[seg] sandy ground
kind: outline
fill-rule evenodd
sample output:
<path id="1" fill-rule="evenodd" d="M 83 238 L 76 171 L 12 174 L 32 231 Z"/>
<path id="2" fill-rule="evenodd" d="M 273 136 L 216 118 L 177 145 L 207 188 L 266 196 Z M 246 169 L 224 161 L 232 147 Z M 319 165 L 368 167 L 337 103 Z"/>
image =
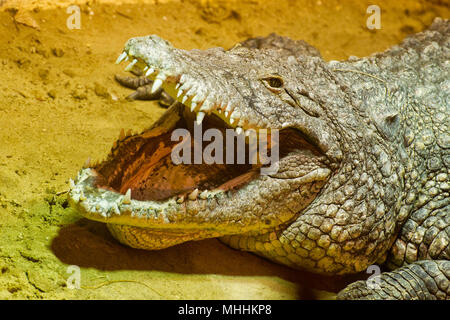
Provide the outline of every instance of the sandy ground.
<path id="1" fill-rule="evenodd" d="M 448 1 L 377 1 L 382 10 L 380 30 L 369 31 L 366 27 L 366 9 L 373 1 L 221 1 L 148 1 L 123 5 L 94 1 L 81 5 L 81 30 L 67 29 L 66 0 L 57 8 L 52 1 L 0 1 L 0 299 L 270 299 L 331 298 L 349 279 L 332 279 L 315 276 L 277 265 L 248 253 L 232 250 L 215 239 L 188 243 L 161 251 L 149 252 L 124 247 L 112 239 L 103 225 L 82 218 L 68 206 L 63 191 L 67 190 L 69 177 L 74 177 L 87 158 L 103 159 L 122 128 L 142 131 L 165 111 L 153 102 L 129 102 L 122 98 L 131 93 L 114 82 L 113 74 L 123 72 L 123 66 L 116 66 L 114 62 L 128 37 L 155 33 L 184 49 L 218 46 L 227 48 L 244 39 L 274 32 L 297 39 L 304 39 L 319 49 L 325 59 L 344 59 L 351 55 L 365 56 L 399 42 L 408 34 L 420 31 L 429 26 L 435 16 L 449 17 Z M 68 289 L 66 282 L 68 265 L 78 265 L 81 269 L 81 289 Z"/>

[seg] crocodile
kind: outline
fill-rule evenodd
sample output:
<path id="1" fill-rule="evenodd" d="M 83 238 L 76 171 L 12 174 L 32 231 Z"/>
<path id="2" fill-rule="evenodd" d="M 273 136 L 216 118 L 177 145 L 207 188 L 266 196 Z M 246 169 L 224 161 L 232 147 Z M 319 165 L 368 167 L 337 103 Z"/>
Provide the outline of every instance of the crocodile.
<path id="1" fill-rule="evenodd" d="M 450 299 L 450 199 L 449 195 L 450 149 L 449 111 L 450 99 L 450 20 L 436 18 L 427 30 L 410 36 L 383 52 L 360 58 L 352 56 L 347 61 L 325 61 L 317 50 L 305 42 L 276 35 L 249 39 L 229 49 L 181 50 L 155 35 L 130 38 L 117 62 L 130 61 L 126 71 L 137 70 L 141 77 L 117 78 L 121 83 L 139 90 L 131 98 L 165 99 L 170 105 L 159 120 L 139 134 L 121 132 L 106 159 L 99 163 L 87 163 L 70 183 L 69 202 L 86 218 L 106 223 L 111 234 L 121 243 L 134 248 L 157 250 L 188 241 L 217 238 L 235 249 L 249 251 L 280 264 L 325 275 L 344 275 L 361 273 L 382 265 L 382 271 L 366 280 L 354 281 L 337 293 L 337 299 Z M 278 148 L 277 169 L 265 174 L 261 173 L 268 163 L 261 160 L 230 163 L 211 162 L 173 163 L 173 150 L 185 141 L 185 146 L 192 147 L 197 143 L 186 139 L 200 126 L 221 133 L 231 131 L 236 140 L 243 136 L 247 150 L 254 138 L 265 132 L 270 149 Z M 173 132 L 183 128 L 186 135 L 173 140 Z M 212 141 L 210 137 L 199 142 L 202 148 Z M 228 144 L 222 151 L 236 151 Z"/>

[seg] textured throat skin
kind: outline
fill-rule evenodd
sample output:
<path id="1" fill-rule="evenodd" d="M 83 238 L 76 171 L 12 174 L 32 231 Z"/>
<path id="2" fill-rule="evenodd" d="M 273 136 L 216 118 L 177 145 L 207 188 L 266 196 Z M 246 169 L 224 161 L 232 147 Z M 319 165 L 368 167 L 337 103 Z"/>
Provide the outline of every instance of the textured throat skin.
<path id="1" fill-rule="evenodd" d="M 159 122 L 140 135 L 122 138 L 104 164 L 82 170 L 72 187 L 70 202 L 86 217 L 107 223 L 112 234 L 121 242 L 139 248 L 158 249 L 186 241 L 218 236 L 233 248 L 250 251 L 285 265 L 325 274 L 345 274 L 363 271 L 373 264 L 384 264 L 395 271 L 383 274 L 380 286 L 374 289 L 361 282 L 353 284 L 339 294 L 340 298 L 431 298 L 448 299 L 450 287 L 450 208 L 449 185 L 450 163 L 450 22 L 437 18 L 430 29 L 406 39 L 399 45 L 369 57 L 341 62 L 324 62 L 315 49 L 303 42 L 271 35 L 267 38 L 249 39 L 227 52 L 220 48 L 186 51 L 174 48 L 167 42 L 155 36 L 130 39 L 125 49 L 133 64 L 145 70 L 155 68 L 148 90 L 162 87 L 175 102 Z M 231 190 L 209 190 L 200 197 L 194 191 L 162 201 L 137 201 L 134 196 L 100 188 L 99 177 L 107 179 L 108 168 L 123 160 L 130 145 L 139 147 L 144 138 L 153 137 L 167 131 L 180 119 L 187 118 L 186 109 L 194 110 L 192 121 L 216 116 L 236 130 L 290 129 L 299 133 L 304 142 L 281 157 L 279 173 L 249 180 L 244 186 Z M 177 98 L 177 89 L 183 93 Z"/>

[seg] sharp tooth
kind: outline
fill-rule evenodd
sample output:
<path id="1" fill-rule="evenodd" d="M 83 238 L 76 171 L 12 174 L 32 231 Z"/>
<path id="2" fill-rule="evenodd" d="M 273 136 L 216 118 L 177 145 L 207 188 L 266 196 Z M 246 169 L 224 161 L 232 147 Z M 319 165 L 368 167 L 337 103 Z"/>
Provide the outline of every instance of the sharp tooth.
<path id="1" fill-rule="evenodd" d="M 188 97 L 189 96 L 185 95 L 182 100 L 182 104 L 183 104 L 187 101 Z"/>
<path id="2" fill-rule="evenodd" d="M 146 66 L 145 66 L 143 70 L 144 71 L 145 71 L 150 67 Z"/>
<path id="3" fill-rule="evenodd" d="M 209 190 L 204 190 L 204 191 L 200 193 L 199 198 L 203 200 L 207 199 L 208 191 Z"/>
<path id="4" fill-rule="evenodd" d="M 177 94 L 177 98 L 179 98 L 183 93 L 184 92 L 180 89 Z"/>
<path id="5" fill-rule="evenodd" d="M 77 194 L 74 194 L 71 196 L 74 201 L 78 203 L 79 201 L 80 203 L 79 197 L 80 199 L 80 195 L 76 193 Z"/>
<path id="6" fill-rule="evenodd" d="M 123 128 L 122 128 L 119 135 L 119 140 L 122 141 L 125 137 L 125 133 Z"/>
<path id="7" fill-rule="evenodd" d="M 198 126 L 199 125 L 202 123 L 202 122 L 205 116 L 205 113 L 203 112 L 198 112 L 196 120 Z"/>
<path id="8" fill-rule="evenodd" d="M 156 78 L 154 82 L 153 83 L 151 90 L 151 93 L 155 93 L 162 85 L 163 84 L 163 80 L 161 79 Z"/>
<path id="9" fill-rule="evenodd" d="M 226 112 L 230 113 L 232 110 L 231 104 L 228 104 L 225 109 Z"/>
<path id="10" fill-rule="evenodd" d="M 155 69 L 154 68 L 150 68 L 146 71 L 145 76 L 147 77 L 155 72 Z"/>
<path id="11" fill-rule="evenodd" d="M 91 164 L 91 159 L 89 156 L 85 162 L 83 167 L 86 168 L 90 168 Z"/>
<path id="12" fill-rule="evenodd" d="M 200 111 L 206 111 L 206 112 L 211 110 L 211 103 L 207 100 L 206 99 L 202 105 L 201 104 Z"/>
<path id="13" fill-rule="evenodd" d="M 225 111 L 224 114 L 226 118 L 228 118 L 229 112 Z"/>
<path id="14" fill-rule="evenodd" d="M 179 196 L 176 201 L 176 202 L 180 204 L 184 202 L 185 198 L 184 200 L 184 196 Z"/>
<path id="15" fill-rule="evenodd" d="M 190 96 L 188 97 L 194 96 L 196 92 L 196 88 L 193 86 L 188 90 L 186 92 L 186 96 Z"/>
<path id="16" fill-rule="evenodd" d="M 72 180 L 70 177 L 69 182 L 70 189 L 74 189 L 75 188 L 75 184 L 73 180 Z"/>
<path id="17" fill-rule="evenodd" d="M 135 59 L 125 68 L 125 71 L 130 71 L 132 68 L 138 61 L 139 60 Z"/>
<path id="18" fill-rule="evenodd" d="M 235 122 L 239 122 L 240 118 L 239 120 L 239 114 L 235 113 L 237 112 L 232 112 L 230 116 L 230 124 L 233 124 Z"/>
<path id="19" fill-rule="evenodd" d="M 188 195 L 188 198 L 191 200 L 196 200 L 199 192 L 198 188 L 197 190 L 196 188 L 193 192 Z"/>
<path id="20" fill-rule="evenodd" d="M 182 85 L 180 84 L 182 83 L 178 82 L 175 87 L 175 89 L 177 89 Z"/>
<path id="21" fill-rule="evenodd" d="M 186 84 L 182 84 L 179 88 L 179 90 L 183 91 L 184 92 L 188 92 L 190 88 L 190 86 Z"/>
<path id="22" fill-rule="evenodd" d="M 241 127 L 237 127 L 236 129 L 236 133 L 239 135 L 242 134 L 243 130 Z"/>
<path id="23" fill-rule="evenodd" d="M 125 51 L 123 52 L 119 55 L 119 56 L 116 61 L 116 64 L 120 64 L 122 61 L 126 59 L 128 55 L 127 54 Z"/>
<path id="24" fill-rule="evenodd" d="M 116 214 L 120 214 L 120 211 L 117 204 L 115 203 L 113 203 L 112 208 L 113 212 Z"/>
<path id="25" fill-rule="evenodd" d="M 193 101 L 197 102 L 208 101 L 208 94 L 206 94 L 203 92 L 197 92 L 195 96 L 193 97 Z"/>
<path id="26" fill-rule="evenodd" d="M 130 204 L 131 202 L 131 189 L 128 189 L 122 201 L 122 204 Z"/>
<path id="27" fill-rule="evenodd" d="M 197 103 L 193 102 L 191 102 L 191 112 L 193 112 L 197 106 Z"/>

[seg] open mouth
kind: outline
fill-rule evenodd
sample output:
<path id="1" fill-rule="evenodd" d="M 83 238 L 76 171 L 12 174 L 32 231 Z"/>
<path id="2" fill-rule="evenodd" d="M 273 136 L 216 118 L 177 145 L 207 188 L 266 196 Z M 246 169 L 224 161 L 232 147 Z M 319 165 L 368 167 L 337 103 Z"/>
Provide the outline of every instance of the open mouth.
<path id="1" fill-rule="evenodd" d="M 299 133 L 291 129 L 282 130 L 279 134 L 279 145 L 274 147 L 271 143 L 271 135 L 259 136 L 255 133 L 252 141 L 248 138 L 233 135 L 226 132 L 234 129 L 214 114 L 205 116 L 201 126 L 204 133 L 213 128 L 220 140 L 223 136 L 223 141 L 212 141 L 223 148 L 208 153 L 208 147 L 213 143 L 202 139 L 195 139 L 195 124 L 193 120 L 194 114 L 183 105 L 174 105 L 168 112 L 172 114 L 172 122 L 176 113 L 179 117 L 174 126 L 159 134 L 163 125 L 147 131 L 139 135 L 124 137 L 116 143 L 110 159 L 93 167 L 98 175 L 95 187 L 113 190 L 137 200 L 144 201 L 163 201 L 174 197 L 179 204 L 185 200 L 206 199 L 216 193 L 236 190 L 261 175 L 261 156 L 253 152 L 254 160 L 251 151 L 253 144 L 264 145 L 267 140 L 269 158 L 273 147 L 279 148 L 278 155 L 282 157 L 299 148 L 315 152 L 314 147 L 307 142 Z M 181 142 L 172 140 L 173 131 L 181 129 L 187 133 L 184 150 L 189 150 L 188 156 L 182 154 L 184 162 L 174 164 L 175 147 Z M 206 154 L 211 155 L 210 159 L 205 159 Z M 228 139 L 234 140 L 231 144 Z M 264 142 L 259 141 L 264 137 Z"/>
<path id="2" fill-rule="evenodd" d="M 253 176 L 258 175 L 260 164 L 238 163 L 239 152 L 237 143 L 231 148 L 227 148 L 226 141 L 219 141 L 223 148 L 210 153 L 220 161 L 209 161 L 204 159 L 204 152 L 211 142 L 195 139 L 195 125 L 193 118 L 195 114 L 187 109 L 184 105 L 179 104 L 167 112 L 172 114 L 171 121 L 174 126 L 159 134 L 164 125 L 149 130 L 140 135 L 125 137 L 117 143 L 117 147 L 112 149 L 113 160 L 104 162 L 93 168 L 99 173 L 98 187 L 109 188 L 123 194 L 129 193 L 132 199 L 143 201 L 163 201 L 174 197 L 180 203 L 188 199 L 193 200 L 197 198 L 206 199 L 210 193 L 231 190 L 249 181 Z M 215 115 L 209 115 L 204 118 L 201 128 L 203 132 L 214 128 L 219 137 L 226 137 L 226 131 L 231 129 Z M 174 140 L 172 136 L 175 130 L 183 130 L 184 136 L 179 137 L 183 140 L 185 154 L 182 152 L 176 153 L 174 148 L 181 143 L 178 139 Z M 249 154 L 248 138 L 241 153 Z M 174 163 L 173 157 L 179 154 L 184 158 Z M 232 154 L 231 164 L 227 164 L 225 157 Z M 175 118 L 179 119 L 173 124 Z"/>
<path id="3" fill-rule="evenodd" d="M 156 123 L 142 133 L 133 135 L 121 131 L 119 138 L 113 145 L 111 152 L 105 161 L 94 165 L 87 164 L 79 173 L 75 182 L 71 181 L 70 202 L 85 216 L 117 227 L 112 233 L 118 232 L 118 226 L 128 226 L 149 229 L 147 236 L 160 237 L 161 232 L 165 233 L 166 243 L 159 243 L 150 248 L 161 248 L 191 239 L 218 236 L 272 228 L 292 218 L 294 213 L 312 201 L 331 173 L 327 166 L 327 157 L 298 130 L 291 128 L 269 128 L 264 125 L 264 119 L 250 119 L 244 115 L 240 116 L 239 109 L 229 102 L 234 100 L 226 95 L 220 100 L 216 95 L 213 100 L 200 86 L 189 86 L 184 75 L 159 70 L 129 52 L 124 52 L 117 61 L 130 60 L 130 65 L 126 69 L 139 68 L 153 80 L 153 92 L 162 88 L 176 101 Z M 270 213 L 261 227 L 259 214 L 242 214 L 253 207 L 253 212 L 260 212 L 263 208 Z M 261 192 L 268 203 L 252 204 L 253 199 Z M 273 201 L 283 193 L 290 194 L 287 198 L 277 202 Z M 276 170 L 261 175 L 262 170 L 275 166 Z M 300 170 L 291 170 L 292 163 L 299 163 Z M 208 131 L 215 134 L 207 136 Z M 274 192 L 266 192 L 272 188 Z"/>
<path id="4" fill-rule="evenodd" d="M 185 200 L 206 199 L 215 193 L 229 191 L 243 186 L 260 175 L 260 170 L 263 165 L 261 161 L 261 153 L 253 152 L 264 146 L 266 159 L 271 157 L 272 147 L 277 147 L 280 158 L 297 149 L 308 150 L 320 157 L 319 151 L 294 129 L 283 129 L 277 136 L 277 141 L 273 141 L 270 130 L 259 128 L 242 121 L 233 114 L 234 109 L 226 105 L 207 105 L 207 98 L 201 101 L 197 98 L 200 94 L 191 89 L 186 90 L 182 84 L 181 77 L 154 76 L 156 70 L 139 58 L 131 57 L 125 52 L 116 61 L 132 60 L 126 69 L 141 68 L 146 75 L 154 79 L 152 91 L 157 91 L 164 83 L 164 89 L 172 93 L 172 97 L 179 100 L 168 112 L 171 116 L 167 122 L 165 118 L 150 129 L 139 135 L 126 136 L 122 130 L 118 141 L 114 143 L 110 159 L 93 167 L 97 175 L 96 187 L 114 191 L 136 200 L 145 201 L 163 201 L 174 197 L 179 204 Z M 176 164 L 173 160 L 174 147 L 180 143 L 179 139 L 173 140 L 173 131 L 181 129 L 187 134 L 186 147 L 189 151 L 189 155 L 183 155 L 185 162 Z M 215 142 L 223 150 L 214 150 L 208 153 L 213 159 L 204 159 L 204 154 L 211 142 Z M 202 134 L 210 129 L 215 129 L 215 137 L 209 140 L 224 138 L 221 141 L 205 141 Z M 200 131 L 200 140 L 196 135 L 196 126 Z M 234 139 L 230 144 L 229 139 Z"/>

